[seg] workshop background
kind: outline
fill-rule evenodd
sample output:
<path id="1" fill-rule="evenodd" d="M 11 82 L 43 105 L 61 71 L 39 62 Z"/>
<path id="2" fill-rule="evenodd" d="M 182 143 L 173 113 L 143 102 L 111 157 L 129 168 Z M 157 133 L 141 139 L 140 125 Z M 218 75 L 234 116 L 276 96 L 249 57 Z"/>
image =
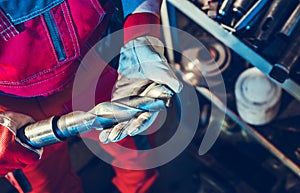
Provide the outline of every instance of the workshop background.
<path id="1" fill-rule="evenodd" d="M 204 54 L 202 48 L 188 46 L 172 32 L 164 32 L 166 45 L 180 46 L 183 53 L 195 58 L 193 61 L 187 60 L 179 53 L 168 50 L 169 61 L 180 71 L 183 79 L 192 84 L 188 86 L 196 90 L 200 108 L 199 123 L 195 137 L 188 147 L 177 158 L 158 168 L 160 175 L 151 191 L 157 193 L 300 193 L 300 54 L 300 2 L 295 0 L 168 0 L 163 2 L 162 16 L 163 24 L 179 28 L 195 37 L 204 44 L 220 70 L 216 74 L 216 69 L 210 68 L 205 73 L 199 72 L 199 68 L 210 65 L 213 61 Z M 73 166 L 82 179 L 86 193 L 104 193 L 117 192 L 111 182 L 114 173 L 111 167 L 93 155 L 79 138 L 72 138 L 69 142 Z M 218 101 L 213 97 L 207 97 L 197 87 L 208 87 L 204 77 L 215 77 L 219 72 L 223 76 L 226 89 L 227 107 L 225 120 L 221 124 L 221 133 L 213 147 L 205 155 L 199 156 L 198 150 L 210 120 L 213 119 L 210 114 L 212 105 L 219 105 Z M 159 134 L 163 136 L 171 136 L 172 129 L 176 129 L 176 121 L 179 110 L 175 108 L 170 108 L 165 125 L 168 129 L 162 130 Z M 3 177 L 0 181 L 0 193 L 12 193 L 16 192 Z M 158 136 L 157 143 L 161 140 Z"/>

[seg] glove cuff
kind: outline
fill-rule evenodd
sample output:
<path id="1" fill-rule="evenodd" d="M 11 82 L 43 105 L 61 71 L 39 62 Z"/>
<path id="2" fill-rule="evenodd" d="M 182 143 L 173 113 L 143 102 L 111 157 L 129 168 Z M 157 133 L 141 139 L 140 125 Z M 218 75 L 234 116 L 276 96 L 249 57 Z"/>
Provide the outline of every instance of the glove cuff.
<path id="1" fill-rule="evenodd" d="M 124 44 L 138 37 L 147 35 L 156 37 L 160 38 L 160 19 L 158 16 L 151 13 L 138 13 L 130 15 L 129 15 L 125 22 L 124 27 Z"/>

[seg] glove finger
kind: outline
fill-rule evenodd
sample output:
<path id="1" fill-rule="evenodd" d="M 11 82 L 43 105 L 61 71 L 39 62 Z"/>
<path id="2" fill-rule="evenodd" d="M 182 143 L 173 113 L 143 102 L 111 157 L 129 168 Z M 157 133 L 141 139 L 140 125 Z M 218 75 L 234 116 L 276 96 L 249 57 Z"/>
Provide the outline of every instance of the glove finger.
<path id="1" fill-rule="evenodd" d="M 127 136 L 127 133 L 125 129 L 124 130 L 125 126 L 130 122 L 128 121 L 123 122 L 119 123 L 112 128 L 107 138 L 108 138 L 108 142 L 117 142 L 123 139 Z"/>
<path id="2" fill-rule="evenodd" d="M 156 83 L 152 82 L 152 83 L 144 87 L 142 92 L 139 94 L 139 98 L 135 97 L 134 100 L 123 98 L 119 100 L 112 101 L 121 104 L 123 104 L 130 107 L 134 107 L 134 110 L 138 109 L 142 109 L 148 111 L 159 111 L 163 109 L 167 106 L 168 108 L 169 102 L 173 94 L 173 91 L 172 91 L 165 86 L 164 85 L 160 85 Z M 134 113 L 138 113 L 137 111 L 133 111 Z"/>
<path id="3" fill-rule="evenodd" d="M 122 122 L 110 129 L 106 129 L 101 132 L 99 136 L 99 140 L 103 143 L 106 144 L 112 142 L 117 142 L 123 139 L 128 135 L 133 136 L 138 134 L 148 129 L 155 120 L 158 114 L 158 112 L 143 112 L 145 113 L 141 113 L 138 117 L 134 118 L 129 121 Z"/>
<path id="4" fill-rule="evenodd" d="M 145 96 L 153 98 L 157 98 L 163 100 L 165 104 L 165 107 L 168 107 L 171 99 L 174 94 L 174 92 L 165 86 L 160 84 L 154 83 L 150 85 L 145 89 L 146 90 L 139 95 L 144 96 Z"/>
<path id="5" fill-rule="evenodd" d="M 116 84 L 116 89 L 113 94 L 112 101 L 117 100 L 121 98 L 124 98 L 124 96 L 135 96 L 140 94 L 145 86 L 151 84 L 153 81 L 147 79 L 137 78 L 126 78 L 128 77 L 121 75 L 123 74 L 119 74 L 119 79 Z"/>
<path id="6" fill-rule="evenodd" d="M 109 135 L 112 129 L 106 129 L 102 131 L 101 132 L 99 135 L 99 139 L 101 143 L 106 144 L 110 142 L 108 138 Z"/>
<path id="7" fill-rule="evenodd" d="M 126 125 L 124 129 L 125 129 L 128 135 L 133 136 L 138 134 L 148 129 L 152 124 L 155 120 L 158 114 L 158 112 L 143 112 L 145 113 L 141 113 L 137 118 L 132 119 L 132 121 L 128 122 L 130 123 Z"/>

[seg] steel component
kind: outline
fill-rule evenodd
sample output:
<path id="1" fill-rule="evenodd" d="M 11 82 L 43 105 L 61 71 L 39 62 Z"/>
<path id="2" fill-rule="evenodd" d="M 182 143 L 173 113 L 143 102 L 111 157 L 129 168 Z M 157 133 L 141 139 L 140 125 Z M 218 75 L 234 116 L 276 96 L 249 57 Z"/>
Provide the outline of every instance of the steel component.
<path id="1" fill-rule="evenodd" d="M 236 22 L 240 20 L 243 15 L 247 13 L 247 12 L 256 1 L 257 0 L 235 0 L 235 2 L 233 4 L 232 12 L 232 16 L 230 24 L 230 26 L 234 26 L 236 23 Z"/>
<path id="2" fill-rule="evenodd" d="M 270 73 L 270 76 L 282 83 L 289 77 L 290 72 L 292 68 L 300 62 L 299 49 L 300 51 L 300 26 L 298 25 L 293 32 L 290 38 L 285 50 L 280 59 L 276 63 Z"/>
<path id="3" fill-rule="evenodd" d="M 236 24 L 234 27 L 236 30 L 237 31 L 242 30 L 240 29 L 246 28 L 253 19 L 262 11 L 270 0 L 258 0 L 250 9 Z"/>
<path id="4" fill-rule="evenodd" d="M 239 14 L 240 15 L 244 15 L 255 2 L 257 0 L 235 0 L 235 2 L 233 4 L 233 12 L 235 12 Z"/>
<path id="5" fill-rule="evenodd" d="M 233 0 L 224 0 L 221 5 L 218 11 L 218 13 L 222 16 L 224 16 L 228 14 L 230 7 L 233 2 Z"/>
<path id="6" fill-rule="evenodd" d="M 17 130 L 17 137 L 23 142 L 34 148 L 38 148 L 60 142 L 69 137 L 88 132 L 94 129 L 101 129 L 108 128 L 117 123 L 133 118 L 137 113 L 149 111 L 157 111 L 165 107 L 164 101 L 155 98 L 145 97 L 136 97 L 124 98 L 114 102 L 104 102 L 97 105 L 94 108 L 87 112 L 77 111 L 59 117 L 55 116 L 26 126 Z M 159 94 L 157 90 L 153 93 Z"/>
<path id="7" fill-rule="evenodd" d="M 295 9 L 279 32 L 279 34 L 283 35 L 287 37 L 291 35 L 295 28 L 299 23 L 300 19 L 300 4 L 298 4 L 298 5 Z"/>
<path id="8" fill-rule="evenodd" d="M 57 133 L 55 129 L 54 130 L 52 126 L 54 122 L 56 122 L 57 117 L 51 117 L 51 118 L 34 123 L 26 126 L 17 130 L 17 137 L 24 143 L 34 148 L 40 148 L 45 144 L 52 144 L 60 142 L 63 140 Z"/>
<path id="9" fill-rule="evenodd" d="M 275 34 L 284 23 L 290 15 L 293 10 L 296 5 L 297 7 L 297 1 L 276 0 L 274 0 L 271 4 L 269 8 L 261 22 L 257 25 L 259 26 L 255 35 L 258 42 L 262 42 L 263 43 L 268 41 L 272 35 L 276 35 Z"/>
<path id="10" fill-rule="evenodd" d="M 68 138 L 69 137 L 74 136 L 88 132 L 94 129 L 102 129 L 111 127 L 113 124 L 127 120 L 131 119 L 133 117 L 139 112 L 147 111 L 143 109 L 142 105 L 146 105 L 148 103 L 156 103 L 152 98 L 147 98 L 147 97 L 143 99 L 139 97 L 135 100 L 132 100 L 133 102 L 128 101 L 124 102 L 132 106 L 137 106 L 136 108 L 113 102 L 114 103 L 107 102 L 101 103 L 96 106 L 88 112 L 78 111 L 72 112 L 63 116 L 58 119 L 57 124 L 57 128 L 64 138 Z"/>
<path id="11" fill-rule="evenodd" d="M 209 79 L 211 85 L 217 85 L 221 83 L 219 79 L 213 77 L 220 76 L 220 73 L 224 75 L 226 71 L 230 68 L 231 56 L 230 49 L 225 46 L 213 38 L 199 39 L 203 44 L 203 46 L 188 49 L 183 51 L 183 56 L 181 63 L 183 68 L 184 74 L 183 78 L 194 85 L 206 85 L 205 79 Z"/>

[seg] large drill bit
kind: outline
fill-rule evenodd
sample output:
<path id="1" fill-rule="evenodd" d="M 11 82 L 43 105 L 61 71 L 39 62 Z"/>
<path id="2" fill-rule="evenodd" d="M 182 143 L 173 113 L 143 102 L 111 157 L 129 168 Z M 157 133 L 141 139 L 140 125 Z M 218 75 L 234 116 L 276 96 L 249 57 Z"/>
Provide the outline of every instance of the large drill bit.
<path id="1" fill-rule="evenodd" d="M 17 130 L 17 137 L 23 142 L 34 148 L 38 148 L 60 142 L 67 138 L 88 132 L 94 129 L 103 129 L 108 128 L 117 123 L 131 119 L 139 113 L 149 111 L 158 111 L 165 107 L 165 102 L 159 99 L 148 97 L 143 97 L 138 96 L 134 97 L 126 98 L 113 102 L 104 102 L 99 104 L 89 111 L 88 112 L 80 111 L 75 111 L 62 116 L 54 116 L 48 119 L 33 123 Z"/>

